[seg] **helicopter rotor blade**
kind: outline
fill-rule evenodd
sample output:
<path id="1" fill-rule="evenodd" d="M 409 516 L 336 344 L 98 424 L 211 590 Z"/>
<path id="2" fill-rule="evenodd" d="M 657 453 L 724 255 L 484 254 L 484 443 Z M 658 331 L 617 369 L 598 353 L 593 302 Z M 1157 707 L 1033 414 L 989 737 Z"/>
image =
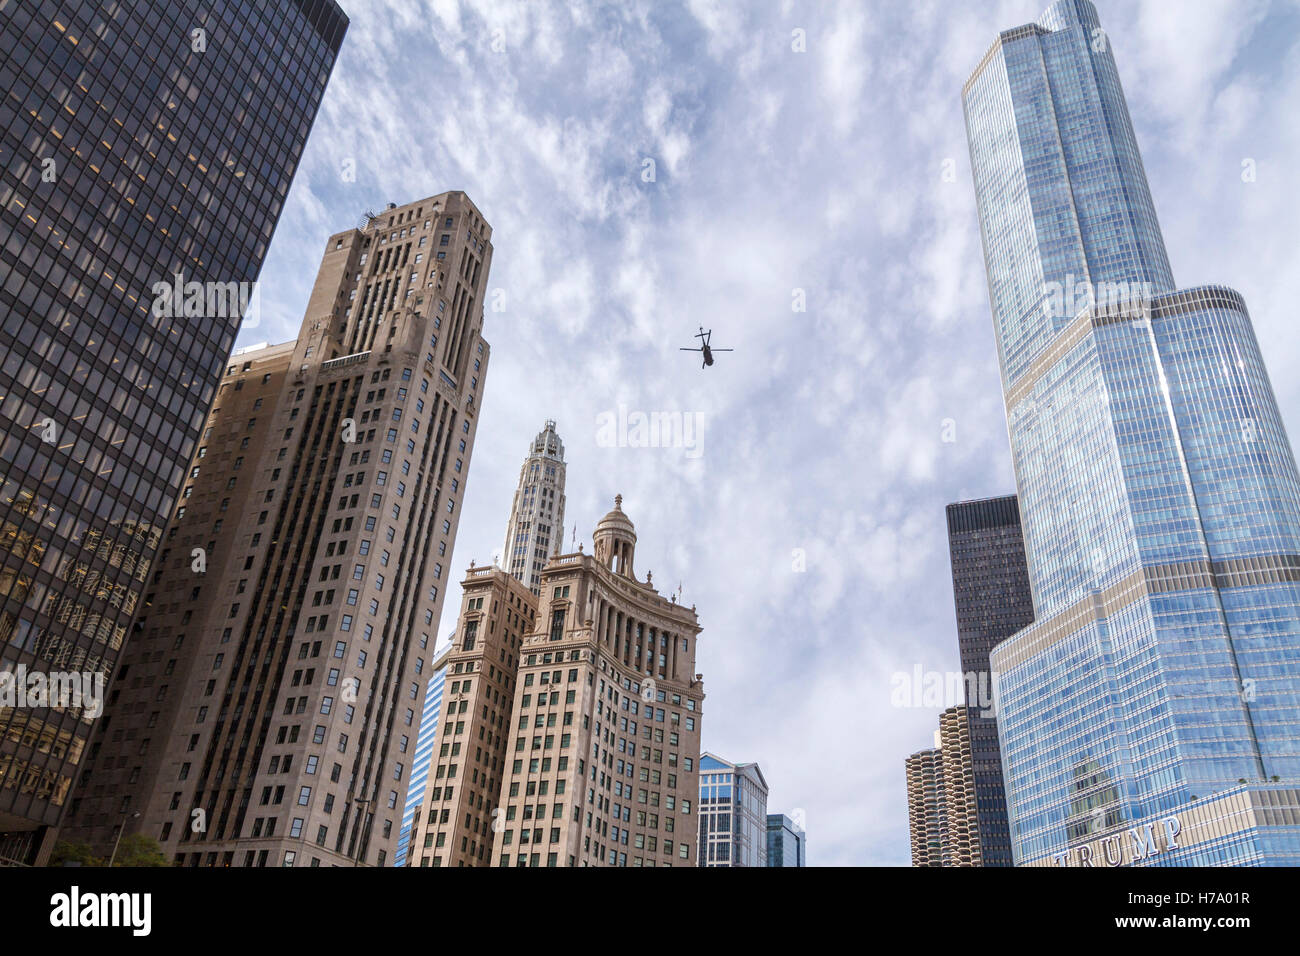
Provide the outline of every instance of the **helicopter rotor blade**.
<path id="1" fill-rule="evenodd" d="M 687 351 L 701 352 L 704 351 L 700 348 L 687 348 L 683 347 L 678 350 Z"/>

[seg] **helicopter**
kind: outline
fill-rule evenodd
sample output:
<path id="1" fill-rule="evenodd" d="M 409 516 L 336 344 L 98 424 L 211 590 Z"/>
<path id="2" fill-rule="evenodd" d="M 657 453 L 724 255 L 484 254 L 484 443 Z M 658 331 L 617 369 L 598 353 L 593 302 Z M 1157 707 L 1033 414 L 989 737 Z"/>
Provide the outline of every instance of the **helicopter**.
<path id="1" fill-rule="evenodd" d="M 702 346 L 699 348 L 681 348 L 678 350 L 701 352 L 703 359 L 702 368 L 713 365 L 714 363 L 713 352 L 729 352 L 735 350 L 730 348 L 712 348 L 710 345 L 711 329 L 706 331 L 700 326 L 700 331 L 695 337 L 702 340 Z"/>

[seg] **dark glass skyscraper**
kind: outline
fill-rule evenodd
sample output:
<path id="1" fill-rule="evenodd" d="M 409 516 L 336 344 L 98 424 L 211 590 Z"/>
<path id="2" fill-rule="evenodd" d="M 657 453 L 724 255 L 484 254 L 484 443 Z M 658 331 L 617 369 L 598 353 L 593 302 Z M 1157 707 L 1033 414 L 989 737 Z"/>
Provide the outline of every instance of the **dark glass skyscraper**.
<path id="1" fill-rule="evenodd" d="M 0 671 L 109 675 L 147 589 L 150 566 L 256 279 L 347 27 L 347 18 L 333 0 L 0 0 L 0 276 L 0 456 L 6 464 L 0 503 Z M 83 755 L 94 708 L 0 706 L 0 855 L 24 863 L 44 859 Z"/>
<path id="2" fill-rule="evenodd" d="M 996 721 L 993 706 L 989 653 L 999 643 L 1033 621 L 1033 608 L 1016 496 L 1008 496 L 950 504 L 946 508 L 961 667 L 964 674 L 976 676 L 967 683 L 967 711 L 970 728 L 979 836 L 983 866 L 1012 866 L 1012 859 Z"/>
<path id="3" fill-rule="evenodd" d="M 1013 854 L 1017 865 L 1298 865 L 1300 859 L 1300 479 L 1243 297 L 1225 286 L 1175 286 L 1108 36 L 1089 0 L 1058 0 L 1036 22 L 1001 32 L 964 87 L 963 99 L 1036 621 L 990 652 L 999 690 L 997 711 Z"/>

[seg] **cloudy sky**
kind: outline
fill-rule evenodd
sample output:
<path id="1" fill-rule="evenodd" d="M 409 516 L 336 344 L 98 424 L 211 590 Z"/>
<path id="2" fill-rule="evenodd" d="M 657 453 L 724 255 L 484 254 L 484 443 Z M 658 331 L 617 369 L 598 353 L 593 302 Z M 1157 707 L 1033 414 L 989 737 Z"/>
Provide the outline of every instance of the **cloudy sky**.
<path id="1" fill-rule="evenodd" d="M 638 529 L 637 571 L 696 606 L 703 626 L 696 668 L 705 675 L 704 747 L 734 761 L 758 760 L 771 787 L 769 810 L 805 814 L 812 865 L 909 863 L 903 758 L 929 744 L 938 709 L 891 707 L 892 674 L 958 668 L 944 516 L 946 502 L 1014 491 L 959 91 L 998 31 L 1038 19 L 1044 0 L 796 2 L 581 3 L 341 0 L 352 23 L 262 275 L 262 325 L 242 332 L 240 345 L 295 337 L 326 236 L 389 201 L 404 203 L 449 189 L 465 189 L 495 229 L 491 287 L 505 310 L 485 316 L 492 357 L 453 566 L 498 555 L 520 460 L 546 416 L 557 419 L 568 459 L 566 543 L 585 539 L 618 492 Z M 1293 329 L 1299 292 L 1300 8 L 1293 0 L 1099 0 L 1098 7 L 1113 44 L 1178 284 L 1226 283 L 1246 295 L 1290 432 L 1300 433 L 1300 338 Z M 603 425 L 622 405 L 628 413 L 680 412 L 700 428 L 691 447 L 616 447 Z M 701 324 L 733 351 L 702 372 L 697 357 L 679 352 Z M 451 592 L 441 633 L 452 631 L 459 592 Z"/>

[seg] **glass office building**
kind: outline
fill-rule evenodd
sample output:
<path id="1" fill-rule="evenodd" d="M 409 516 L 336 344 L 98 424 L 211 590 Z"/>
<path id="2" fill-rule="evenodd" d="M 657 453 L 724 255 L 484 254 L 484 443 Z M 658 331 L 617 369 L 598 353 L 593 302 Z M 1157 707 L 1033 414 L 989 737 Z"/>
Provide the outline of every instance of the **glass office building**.
<path id="1" fill-rule="evenodd" d="M 969 770 L 973 778 L 981 866 L 1012 866 L 1012 857 L 1000 752 L 992 696 L 993 687 L 989 660 L 990 652 L 1000 642 L 1034 621 L 1034 617 L 1017 498 L 1012 495 L 950 504 L 946 510 L 960 660 L 963 674 L 967 676 L 965 717 L 968 722 L 971 747 Z"/>
<path id="2" fill-rule="evenodd" d="M 708 752 L 701 755 L 699 763 L 700 796 L 699 803 L 699 850 L 698 865 L 702 867 L 767 867 L 767 800 L 769 789 L 757 763 L 734 764 Z"/>
<path id="3" fill-rule="evenodd" d="M 766 848 L 766 867 L 806 867 L 806 831 L 785 814 L 768 814 L 767 819 Z"/>
<path id="4" fill-rule="evenodd" d="M 413 823 L 422 803 L 436 739 L 446 678 L 446 665 L 440 661 L 435 663 L 436 672 L 427 685 L 425 701 L 417 737 L 417 744 L 409 782 L 397 847 L 394 857 L 394 866 L 407 866 L 410 835 Z M 439 656 L 445 661 L 446 652 Z"/>
<path id="5" fill-rule="evenodd" d="M 6 465 L 0 497 L 0 671 L 108 677 L 146 594 L 151 563 L 256 280 L 347 27 L 347 18 L 332 0 L 0 0 L 0 398 L 0 456 Z M 47 854 L 87 744 L 92 715 L 85 707 L 0 706 L 0 858 L 20 863 L 41 862 Z"/>
<path id="6" fill-rule="evenodd" d="M 1242 296 L 1223 286 L 1178 289 L 1173 279 L 1108 37 L 1089 0 L 1059 0 L 1037 22 L 1001 32 L 963 89 L 963 98 L 1034 610 L 1034 623 L 992 649 L 990 662 L 999 680 L 998 719 L 1012 848 L 1017 865 L 1300 865 L 1300 478 Z"/>

